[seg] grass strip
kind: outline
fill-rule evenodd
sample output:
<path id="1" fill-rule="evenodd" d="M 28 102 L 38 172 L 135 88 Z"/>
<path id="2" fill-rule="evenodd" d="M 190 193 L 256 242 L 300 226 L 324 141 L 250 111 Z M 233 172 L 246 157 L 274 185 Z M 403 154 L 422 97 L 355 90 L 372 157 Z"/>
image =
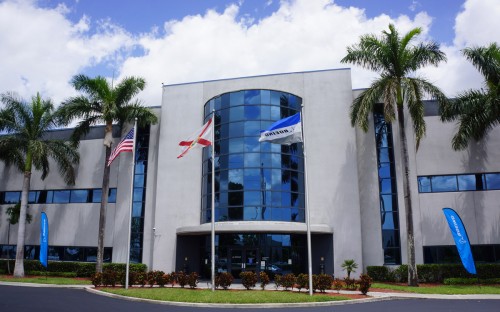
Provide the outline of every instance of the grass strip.
<path id="1" fill-rule="evenodd" d="M 374 288 L 382 288 L 384 289 L 401 291 L 413 293 L 428 294 L 441 294 L 454 295 L 477 294 L 500 294 L 500 286 L 484 285 L 485 286 L 475 285 L 447 285 L 425 286 L 413 287 L 401 285 L 397 285 L 384 283 L 373 283 L 371 287 Z"/>
<path id="2" fill-rule="evenodd" d="M 349 298 L 340 296 L 333 296 L 325 294 L 316 294 L 310 297 L 308 293 L 301 293 L 286 291 L 234 290 L 217 290 L 213 292 L 207 289 L 193 289 L 171 288 L 158 288 L 130 288 L 126 290 L 122 288 L 101 288 L 102 291 L 125 296 L 147 299 L 166 301 L 197 303 L 225 303 L 229 304 L 282 303 L 319 302 L 346 300 L 350 300 Z"/>
<path id="3" fill-rule="evenodd" d="M 71 278 L 57 277 L 53 277 L 47 276 L 49 277 L 39 276 L 33 277 L 15 278 L 11 277 L 13 276 L 0 275 L 0 281 L 7 282 L 31 283 L 44 284 L 68 285 L 91 285 L 91 282 L 88 280 L 77 279 Z"/>

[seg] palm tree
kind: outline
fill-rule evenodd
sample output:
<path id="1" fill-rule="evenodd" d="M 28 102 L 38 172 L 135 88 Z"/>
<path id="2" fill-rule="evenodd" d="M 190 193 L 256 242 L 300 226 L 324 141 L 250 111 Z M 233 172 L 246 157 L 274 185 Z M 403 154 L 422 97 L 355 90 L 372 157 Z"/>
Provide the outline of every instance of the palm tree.
<path id="1" fill-rule="evenodd" d="M 20 212 L 21 206 L 20 201 L 13 206 L 6 208 L 6 212 L 8 216 L 7 221 L 9 222 L 8 225 L 7 241 L 7 245 L 10 245 L 10 231 L 11 225 L 16 225 L 19 221 Z M 25 222 L 29 224 L 31 223 L 32 219 L 32 215 L 27 212 Z M 12 273 L 11 272 L 10 269 L 10 261 L 11 260 L 7 260 L 8 274 Z M 9 256 L 8 258 L 10 259 L 10 250 L 9 252 Z M 27 211 L 29 207 L 28 205 L 26 211 Z"/>
<path id="2" fill-rule="evenodd" d="M 7 134 L 0 136 L 0 158 L 8 166 L 12 165 L 17 167 L 24 175 L 21 197 L 19 218 L 18 237 L 16 251 L 16 259 L 14 273 L 14 277 L 24 277 L 24 250 L 28 197 L 32 172 L 33 168 L 42 171 L 41 179 L 45 179 L 49 172 L 49 159 L 52 158 L 58 165 L 60 173 L 68 184 L 75 184 L 75 172 L 73 166 L 79 162 L 79 155 L 76 147 L 72 144 L 59 140 L 47 140 L 44 136 L 49 130 L 58 126 L 53 105 L 50 100 L 43 100 L 39 94 L 33 97 L 30 104 L 10 93 L 0 95 L 5 107 L 0 110 L 0 130 Z"/>
<path id="3" fill-rule="evenodd" d="M 484 76 L 485 82 L 485 89 L 475 90 L 469 90 L 458 95 L 456 99 L 447 106 L 442 109 L 441 116 L 442 121 L 459 121 L 459 127 L 455 135 L 452 140 L 452 147 L 456 150 L 462 150 L 467 147 L 471 139 L 478 141 L 482 139 L 491 129 L 500 123 L 500 48 L 495 42 L 486 47 L 479 47 L 467 48 L 462 51 L 464 55 L 479 71 Z"/>
<path id="4" fill-rule="evenodd" d="M 435 86 L 425 79 L 415 75 L 416 70 L 427 65 L 437 66 L 441 61 L 446 61 L 446 55 L 439 49 L 439 45 L 433 42 L 410 45 L 416 36 L 421 33 L 421 28 L 413 28 L 401 38 L 394 26 L 390 23 L 389 32 L 383 31 L 380 39 L 374 35 L 365 35 L 361 37 L 359 43 L 347 48 L 347 54 L 340 62 L 356 64 L 379 73 L 380 77 L 372 82 L 371 86 L 360 94 L 353 102 L 350 111 L 351 126 L 358 126 L 366 132 L 368 128 L 370 115 L 379 101 L 383 101 L 383 112 L 386 122 L 392 122 L 397 118 L 399 126 L 399 135 L 401 142 L 401 155 L 404 175 L 403 180 L 404 201 L 406 216 L 408 260 L 408 286 L 418 286 L 415 256 L 411 195 L 409 185 L 409 164 L 407 142 L 405 126 L 405 103 L 412 121 L 417 150 L 426 130 L 425 124 L 423 100 L 426 95 L 438 101 L 439 105 L 444 105 L 447 100 L 444 94 Z"/>
<path id="5" fill-rule="evenodd" d="M 350 279 L 350 276 L 351 272 L 356 272 L 357 267 L 358 269 L 358 264 L 352 259 L 347 259 L 349 260 L 344 260 L 344 261 L 341 266 L 343 269 L 343 270 L 347 271 L 348 277 L 346 278 Z"/>
<path id="6" fill-rule="evenodd" d="M 105 78 L 100 76 L 93 78 L 83 75 L 75 75 L 72 80 L 72 84 L 76 90 L 84 94 L 70 98 L 63 102 L 59 109 L 59 115 L 63 123 L 67 124 L 75 119 L 79 120 L 72 135 L 72 139 L 75 143 L 79 142 L 80 138 L 89 132 L 91 126 L 105 123 L 103 143 L 105 147 L 106 155 L 103 161 L 104 168 L 103 173 L 102 191 L 98 235 L 98 248 L 96 264 L 96 272 L 102 272 L 103 258 L 106 209 L 108 201 L 110 167 L 106 163 L 111 153 L 112 135 L 112 127 L 115 122 L 121 128 L 125 122 L 133 122 L 136 117 L 140 126 L 157 123 L 157 118 L 151 110 L 142 106 L 138 100 L 132 100 L 145 86 L 145 79 L 136 77 L 127 77 L 115 86 L 108 82 Z"/>

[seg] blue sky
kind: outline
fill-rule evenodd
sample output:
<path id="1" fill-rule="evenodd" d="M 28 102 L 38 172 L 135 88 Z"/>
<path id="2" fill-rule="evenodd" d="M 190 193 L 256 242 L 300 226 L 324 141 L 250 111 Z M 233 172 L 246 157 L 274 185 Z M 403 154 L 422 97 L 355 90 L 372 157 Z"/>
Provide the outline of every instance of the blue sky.
<path id="1" fill-rule="evenodd" d="M 481 77 L 461 56 L 460 50 L 467 46 L 500 42 L 500 18 L 500 1 L 496 0 L 204 0 L 135 0 L 0 0 L 0 73 L 0 92 L 13 91 L 27 97 L 39 92 L 57 102 L 76 93 L 68 83 L 73 75 L 83 73 L 92 76 L 99 75 L 117 79 L 132 75 L 146 78 L 148 86 L 141 96 L 146 105 L 159 105 L 161 101 L 161 85 L 255 75 L 349 67 L 339 61 L 346 53 L 346 47 L 357 42 L 359 36 L 368 33 L 380 34 L 391 22 L 403 33 L 415 27 L 421 27 L 424 33 L 417 39 L 423 41 L 433 40 L 439 42 L 449 61 L 436 68 L 427 68 L 417 74 L 427 77 L 451 96 L 465 89 L 481 86 Z M 377 74 L 352 66 L 353 88 L 367 87 Z"/>

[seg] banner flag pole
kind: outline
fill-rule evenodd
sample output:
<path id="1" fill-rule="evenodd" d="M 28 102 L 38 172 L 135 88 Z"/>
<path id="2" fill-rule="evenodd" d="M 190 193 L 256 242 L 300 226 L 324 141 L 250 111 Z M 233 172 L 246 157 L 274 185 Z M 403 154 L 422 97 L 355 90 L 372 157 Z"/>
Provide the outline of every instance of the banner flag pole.
<path id="1" fill-rule="evenodd" d="M 211 273 L 212 291 L 215 291 L 215 160 L 214 162 L 215 156 L 215 110 L 212 110 L 212 119 L 211 149 L 212 155 L 211 159 L 212 163 L 211 191 L 211 261 Z"/>
<path id="2" fill-rule="evenodd" d="M 305 109 L 303 103 L 302 106 L 301 119 L 302 133 L 303 153 L 304 157 L 305 185 L 305 193 L 306 205 L 305 209 L 306 213 L 307 244 L 308 264 L 309 289 L 309 295 L 312 296 L 313 294 L 312 267 L 312 251 L 311 240 L 310 217 L 309 197 L 308 186 L 309 186 L 308 179 L 308 171 L 307 161 L 306 142 L 304 130 L 304 111 Z"/>
<path id="3" fill-rule="evenodd" d="M 127 240 L 126 269 L 125 289 L 128 289 L 129 279 L 130 255 L 131 233 L 132 214 L 133 200 L 134 173 L 135 157 L 136 143 L 137 131 L 138 133 L 137 124 L 137 118 L 135 118 L 134 129 L 134 133 L 132 153 L 132 164 L 130 188 L 129 207 L 129 219 Z"/>

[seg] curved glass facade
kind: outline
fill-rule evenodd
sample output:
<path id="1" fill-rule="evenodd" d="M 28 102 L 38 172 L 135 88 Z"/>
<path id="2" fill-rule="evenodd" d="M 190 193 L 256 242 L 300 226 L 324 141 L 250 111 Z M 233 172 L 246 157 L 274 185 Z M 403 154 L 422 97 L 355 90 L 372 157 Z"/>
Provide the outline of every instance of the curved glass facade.
<path id="1" fill-rule="evenodd" d="M 305 222 L 304 206 L 304 166 L 302 144 L 296 143 L 289 146 L 273 144 L 266 142 L 259 142 L 260 131 L 267 128 L 275 121 L 295 114 L 300 111 L 302 99 L 292 94 L 271 90 L 244 90 L 222 94 L 212 99 L 205 104 L 204 110 L 205 122 L 210 118 L 213 109 L 215 112 L 215 221 L 276 221 Z M 202 205 L 202 223 L 211 222 L 211 169 L 210 148 L 205 148 L 203 154 Z"/>

